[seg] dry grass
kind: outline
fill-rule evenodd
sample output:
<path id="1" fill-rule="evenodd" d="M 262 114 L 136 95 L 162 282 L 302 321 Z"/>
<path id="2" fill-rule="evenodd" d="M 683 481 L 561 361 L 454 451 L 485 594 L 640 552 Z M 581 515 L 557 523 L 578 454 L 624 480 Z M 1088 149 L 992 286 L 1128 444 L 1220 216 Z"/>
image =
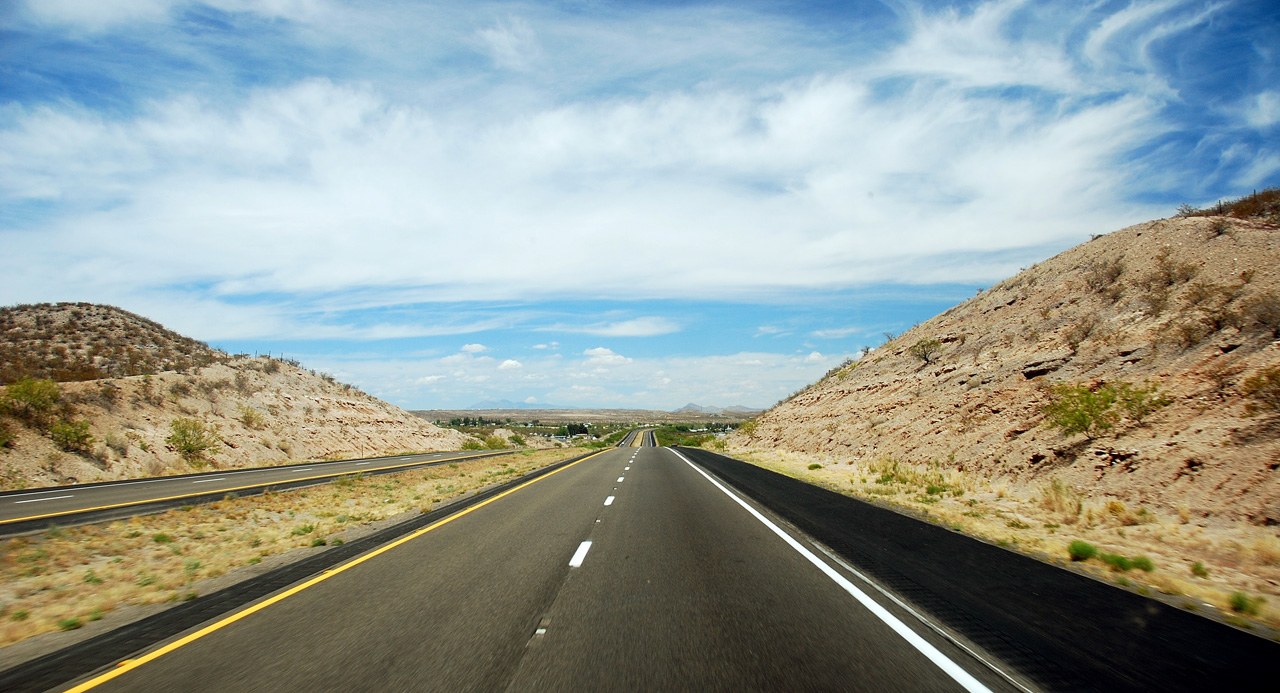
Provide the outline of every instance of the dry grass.
<path id="1" fill-rule="evenodd" d="M 1090 498 L 1056 478 L 1029 489 L 1014 489 L 1007 480 L 991 480 L 934 464 L 911 464 L 890 460 L 840 460 L 828 455 L 752 449 L 733 451 L 738 459 L 849 495 L 898 506 L 950 528 L 1019 550 L 1041 560 L 1066 564 L 1068 543 L 1077 538 L 1098 546 L 1100 553 L 1149 558 L 1156 568 L 1149 572 L 1138 569 L 1118 571 L 1099 558 L 1072 564 L 1073 568 L 1132 587 L 1145 595 L 1154 590 L 1207 603 L 1240 624 L 1244 615 L 1232 612 L 1232 593 L 1239 592 L 1266 597 L 1259 610 L 1249 618 L 1280 629 L 1280 539 L 1273 528 L 1240 523 L 1227 527 L 1191 525 L 1181 516 L 1163 517 L 1142 508 L 1131 508 L 1117 498 Z M 1198 562 L 1208 569 L 1207 577 L 1196 576 L 1191 569 Z"/>
<path id="2" fill-rule="evenodd" d="M 41 535 L 11 539 L 0 544 L 0 647 L 59 628 L 59 622 L 96 620 L 119 606 L 179 601 L 196 596 L 193 584 L 260 561 L 267 556 L 339 540 L 334 536 L 356 526 L 418 510 L 430 510 L 436 503 L 494 483 L 498 483 L 584 452 L 575 448 L 522 453 L 365 478 L 354 476 L 309 489 L 221 501 L 107 524 L 52 530 Z"/>

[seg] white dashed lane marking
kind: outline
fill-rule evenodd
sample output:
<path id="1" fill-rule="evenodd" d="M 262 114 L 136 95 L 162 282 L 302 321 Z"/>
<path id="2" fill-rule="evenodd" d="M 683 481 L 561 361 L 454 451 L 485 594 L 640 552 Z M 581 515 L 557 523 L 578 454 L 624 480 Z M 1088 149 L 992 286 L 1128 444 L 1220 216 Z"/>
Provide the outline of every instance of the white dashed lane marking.
<path id="1" fill-rule="evenodd" d="M 592 544 L 592 540 L 587 540 L 582 542 L 569 562 L 569 567 L 576 568 L 581 566 Z"/>
<path id="2" fill-rule="evenodd" d="M 608 496 L 604 502 L 604 505 L 607 506 L 611 505 L 615 499 L 615 496 L 610 495 L 612 496 Z"/>
<path id="3" fill-rule="evenodd" d="M 41 502 L 49 500 L 72 498 L 74 495 L 64 495 L 62 496 L 57 496 L 44 498 L 24 500 L 22 501 L 16 501 L 13 503 L 18 504 L 36 502 Z"/>

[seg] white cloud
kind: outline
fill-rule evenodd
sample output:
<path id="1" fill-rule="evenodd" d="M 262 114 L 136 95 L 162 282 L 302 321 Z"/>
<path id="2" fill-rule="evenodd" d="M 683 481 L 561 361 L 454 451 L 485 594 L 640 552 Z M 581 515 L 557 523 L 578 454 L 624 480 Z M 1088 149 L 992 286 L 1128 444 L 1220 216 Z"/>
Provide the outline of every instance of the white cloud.
<path id="1" fill-rule="evenodd" d="M 477 36 L 494 62 L 496 66 L 510 70 L 523 71 L 530 69 L 541 55 L 541 49 L 534 31 L 527 22 L 519 19 L 510 19 L 495 26 L 477 31 Z"/>
<path id="2" fill-rule="evenodd" d="M 811 332 L 811 335 L 820 338 L 842 338 L 857 333 L 862 332 L 864 328 L 854 326 L 848 327 L 824 329 Z"/>
<path id="3" fill-rule="evenodd" d="M 475 343 L 469 343 L 462 346 L 460 350 L 469 354 L 475 354 L 484 352 L 489 350 L 489 348 L 481 344 Z"/>
<path id="4" fill-rule="evenodd" d="M 827 359 L 822 354 L 816 351 L 812 351 L 804 360 L 805 363 L 815 364 L 816 363 L 822 363 Z"/>
<path id="5" fill-rule="evenodd" d="M 499 370 L 513 370 L 522 368 L 523 364 L 517 360 L 509 359 L 505 359 L 498 367 Z"/>
<path id="6" fill-rule="evenodd" d="M 58 24 L 73 25 L 90 30 L 99 31 L 116 24 L 145 21 L 158 22 L 166 19 L 172 6 L 180 0 L 113 0 L 106 2 L 95 0 L 26 0 L 25 11 L 38 21 Z"/>
<path id="7" fill-rule="evenodd" d="M 630 363 L 633 359 L 618 354 L 607 348 L 601 347 L 586 349 L 583 354 L 589 357 L 587 363 L 590 365 L 617 365 Z"/>
<path id="8" fill-rule="evenodd" d="M 1280 91 L 1268 90 L 1255 95 L 1244 111 L 1245 120 L 1254 128 L 1262 129 L 1271 127 L 1280 121 Z"/>
<path id="9" fill-rule="evenodd" d="M 443 375 L 431 375 L 418 378 L 413 382 L 419 385 L 429 385 L 445 378 Z"/>
<path id="10" fill-rule="evenodd" d="M 609 323 L 601 323 L 584 326 L 554 325 L 543 329 L 561 332 L 581 333 L 600 336 L 619 337 L 635 337 L 654 336 L 672 333 L 681 330 L 680 325 L 672 320 L 660 317 L 643 317 L 634 319 Z"/>

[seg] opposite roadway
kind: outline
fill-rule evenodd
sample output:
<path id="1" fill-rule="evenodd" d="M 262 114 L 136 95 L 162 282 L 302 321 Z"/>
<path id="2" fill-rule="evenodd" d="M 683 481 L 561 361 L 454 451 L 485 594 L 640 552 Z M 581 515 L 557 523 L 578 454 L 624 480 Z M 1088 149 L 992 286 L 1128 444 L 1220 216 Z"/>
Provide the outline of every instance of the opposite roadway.
<path id="1" fill-rule="evenodd" d="M 671 449 L 653 447 L 652 434 L 630 437 L 622 447 L 603 451 L 503 493 L 264 600 L 210 622 L 115 667 L 67 685 L 62 690 L 376 691 L 759 690 L 1015 690 L 992 670 L 888 604 L 870 599 L 869 589 L 784 527 L 750 501 L 743 500 Z"/>
<path id="2" fill-rule="evenodd" d="M 373 473 L 417 467 L 494 454 L 467 452 L 443 452 L 298 464 L 126 481 L 79 485 L 0 493 L 0 536 L 19 526 L 23 531 L 34 525 L 71 522 L 95 512 L 98 520 L 103 513 L 114 512 L 116 516 L 129 516 L 136 506 L 174 501 L 174 506 L 195 498 L 260 489 L 265 486 L 297 485 L 329 479 L 346 474 Z"/>

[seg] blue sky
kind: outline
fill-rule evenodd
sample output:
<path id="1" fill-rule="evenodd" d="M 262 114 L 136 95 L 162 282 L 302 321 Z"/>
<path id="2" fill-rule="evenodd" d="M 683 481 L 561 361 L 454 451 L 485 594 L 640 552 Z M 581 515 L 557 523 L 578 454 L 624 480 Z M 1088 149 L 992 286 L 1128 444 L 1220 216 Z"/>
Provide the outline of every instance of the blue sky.
<path id="1" fill-rule="evenodd" d="M 545 2 L 41 0 L 0 4 L 0 242 L 10 260 L 0 278 L 0 304 L 81 299 L 118 305 L 231 351 L 287 353 L 408 408 L 457 407 L 496 398 L 567 405 L 673 408 L 688 402 L 768 406 L 859 350 L 963 300 L 982 288 L 1096 234 L 1170 214 L 1180 202 L 1200 204 L 1280 183 L 1280 7 L 1272 2 Z"/>

